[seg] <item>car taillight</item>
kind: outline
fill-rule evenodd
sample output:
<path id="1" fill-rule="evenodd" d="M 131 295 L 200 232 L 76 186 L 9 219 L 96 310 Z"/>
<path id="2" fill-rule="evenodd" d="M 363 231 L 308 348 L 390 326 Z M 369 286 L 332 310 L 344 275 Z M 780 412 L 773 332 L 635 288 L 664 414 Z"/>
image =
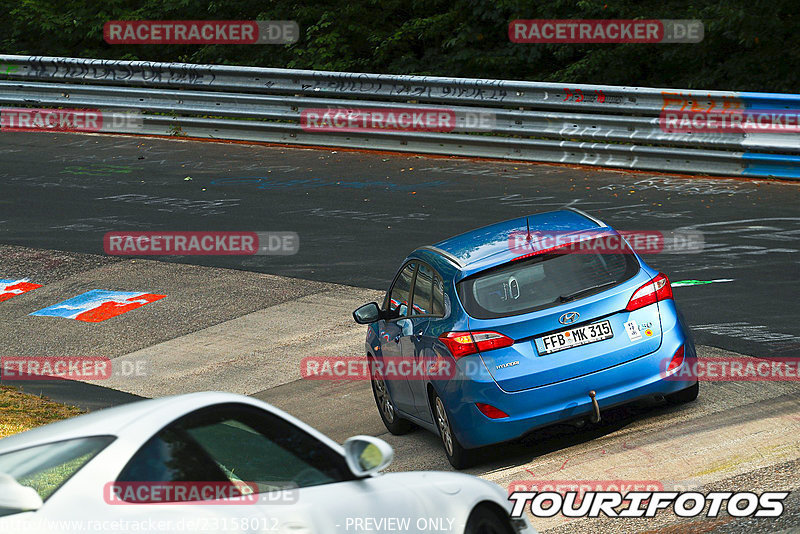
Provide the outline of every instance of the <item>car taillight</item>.
<path id="1" fill-rule="evenodd" d="M 670 282 L 665 274 L 660 273 L 636 290 L 630 299 L 626 307 L 626 311 L 633 311 L 653 303 L 673 298 Z"/>
<path id="2" fill-rule="evenodd" d="M 682 364 L 684 360 L 684 345 L 681 346 L 676 352 L 673 356 L 668 366 L 666 371 L 666 375 L 669 375 L 675 372 Z"/>
<path id="3" fill-rule="evenodd" d="M 440 335 L 439 338 L 448 348 L 455 359 L 479 352 L 488 351 L 513 345 L 514 340 L 502 334 L 491 331 L 474 331 L 470 332 L 447 332 Z"/>
<path id="4" fill-rule="evenodd" d="M 477 407 L 483 414 L 492 419 L 496 419 L 510 417 L 506 413 L 499 409 L 491 405 L 483 403 L 479 403 L 475 402 Z"/>

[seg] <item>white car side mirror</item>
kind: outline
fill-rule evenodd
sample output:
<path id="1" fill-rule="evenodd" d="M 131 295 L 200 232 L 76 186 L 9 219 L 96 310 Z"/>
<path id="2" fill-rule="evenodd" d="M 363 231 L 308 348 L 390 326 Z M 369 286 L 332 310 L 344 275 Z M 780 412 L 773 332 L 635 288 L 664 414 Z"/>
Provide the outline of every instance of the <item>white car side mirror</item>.
<path id="1" fill-rule="evenodd" d="M 37 492 L 32 488 L 26 487 L 18 483 L 16 479 L 8 474 L 0 473 L 0 508 L 23 511 L 33 511 L 37 510 L 43 506 L 43 501 Z"/>
<path id="2" fill-rule="evenodd" d="M 392 462 L 394 455 L 393 449 L 389 444 L 382 440 L 371 436 L 360 435 L 352 437 L 345 441 L 344 445 L 346 462 L 352 473 L 360 477 L 368 476 L 378 472 L 386 468 Z"/>

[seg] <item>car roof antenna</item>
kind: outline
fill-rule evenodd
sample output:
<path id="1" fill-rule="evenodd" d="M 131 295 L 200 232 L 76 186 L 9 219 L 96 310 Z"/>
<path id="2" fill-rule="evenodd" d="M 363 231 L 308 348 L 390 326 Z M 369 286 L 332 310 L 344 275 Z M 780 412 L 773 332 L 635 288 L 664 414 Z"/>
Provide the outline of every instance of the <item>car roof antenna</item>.
<path id="1" fill-rule="evenodd" d="M 530 229 L 528 217 L 526 215 L 526 220 L 527 232 L 526 241 L 531 241 L 532 239 L 530 232 Z"/>

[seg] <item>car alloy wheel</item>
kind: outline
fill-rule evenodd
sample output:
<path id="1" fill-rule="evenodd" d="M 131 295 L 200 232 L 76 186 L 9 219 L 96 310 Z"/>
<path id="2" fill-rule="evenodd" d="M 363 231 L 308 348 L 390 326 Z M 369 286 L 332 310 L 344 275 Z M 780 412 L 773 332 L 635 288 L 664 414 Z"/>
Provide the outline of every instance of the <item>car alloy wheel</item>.
<path id="1" fill-rule="evenodd" d="M 392 403 L 383 378 L 378 371 L 374 371 L 373 384 L 376 400 L 378 403 L 383 416 L 389 423 L 393 423 L 395 419 L 394 407 Z"/>
<path id="2" fill-rule="evenodd" d="M 460 443 L 454 431 L 447 412 L 442 401 L 434 392 L 431 398 L 433 415 L 440 434 L 447 458 L 451 465 L 457 469 L 462 469 L 471 466 L 475 460 L 474 450 L 464 448 Z"/>
<path id="3" fill-rule="evenodd" d="M 453 437 L 448 418 L 441 399 L 437 396 L 435 401 L 436 409 L 436 418 L 441 437 L 448 456 L 452 456 L 454 451 L 453 444 Z"/>
<path id="4" fill-rule="evenodd" d="M 374 364 L 374 359 L 368 355 L 371 379 L 370 380 L 376 405 L 380 416 L 387 429 L 394 435 L 400 435 L 408 433 L 416 427 L 413 424 L 400 416 L 397 411 L 391 399 L 391 395 L 384 378 L 380 373 Z"/>

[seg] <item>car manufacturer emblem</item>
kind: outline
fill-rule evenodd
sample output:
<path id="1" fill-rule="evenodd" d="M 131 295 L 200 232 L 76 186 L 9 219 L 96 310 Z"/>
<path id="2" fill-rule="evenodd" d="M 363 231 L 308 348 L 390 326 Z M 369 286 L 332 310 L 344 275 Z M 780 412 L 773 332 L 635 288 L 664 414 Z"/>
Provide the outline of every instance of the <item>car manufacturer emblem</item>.
<path id="1" fill-rule="evenodd" d="M 567 312 L 560 316 L 559 321 L 562 324 L 571 324 L 578 320 L 581 315 L 577 312 Z"/>

